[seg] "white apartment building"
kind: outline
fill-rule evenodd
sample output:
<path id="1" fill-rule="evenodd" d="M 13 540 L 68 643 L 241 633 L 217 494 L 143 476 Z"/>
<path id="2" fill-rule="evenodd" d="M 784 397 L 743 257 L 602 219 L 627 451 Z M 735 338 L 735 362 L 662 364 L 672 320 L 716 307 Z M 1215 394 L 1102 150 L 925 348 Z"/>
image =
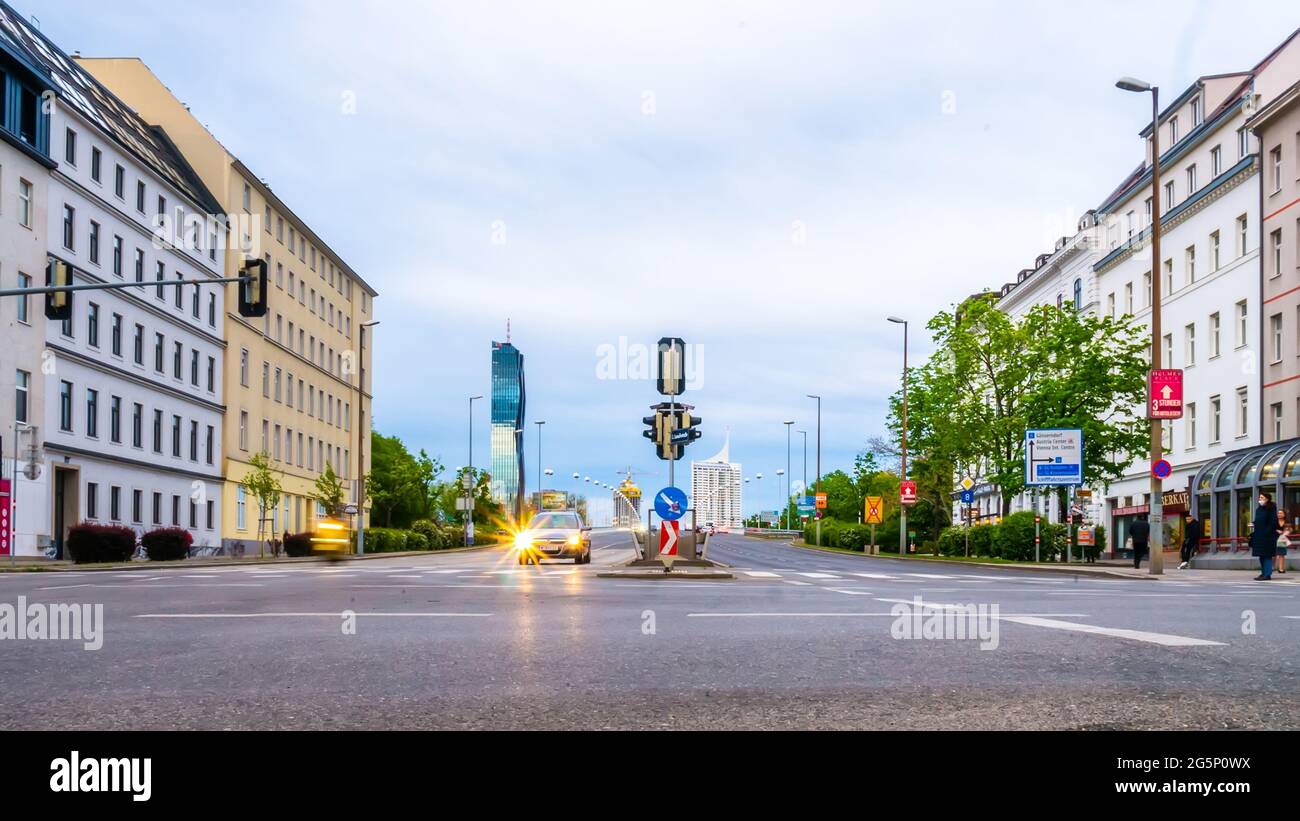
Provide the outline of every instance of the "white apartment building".
<path id="1" fill-rule="evenodd" d="M 161 526 L 189 529 L 196 545 L 220 543 L 225 286 L 167 285 L 176 281 L 221 278 L 225 215 L 161 130 L 152 128 L 6 5 L 0 7 L 0 24 L 7 38 L 50 77 L 56 93 L 49 111 L 49 153 L 58 166 L 49 172 L 45 226 L 50 260 L 73 266 L 75 283 L 140 282 L 140 288 L 76 292 L 70 322 L 45 322 L 45 347 L 39 375 L 45 398 L 40 430 L 43 472 L 49 488 L 45 503 L 46 538 L 27 550 L 51 543 L 60 555 L 68 527 L 80 521 L 122 524 L 142 532 Z"/>
<path id="2" fill-rule="evenodd" d="M 1290 64 L 1273 62 L 1279 51 L 1296 48 L 1294 36 L 1252 71 L 1199 78 L 1160 114 L 1162 258 L 1156 267 L 1161 278 L 1161 366 L 1184 370 L 1184 418 L 1165 424 L 1164 450 L 1175 471 L 1164 483 L 1166 546 L 1177 546 L 1182 536 L 1181 514 L 1191 506 L 1189 488 L 1199 472 L 1228 453 L 1258 445 L 1261 440 L 1261 263 L 1259 240 L 1261 167 L 1257 143 L 1245 123 L 1260 103 L 1255 83 L 1264 73 Z M 1108 315 L 1130 315 L 1145 327 L 1151 318 L 1151 126 L 1141 132 L 1147 144 L 1147 160 L 1098 209 L 1102 215 L 1123 215 L 1124 234 L 1108 236 L 1108 252 L 1095 266 Z M 1123 546 L 1129 523 L 1149 510 L 1149 460 L 1138 458 L 1122 480 L 1110 485 L 1105 507 L 1114 546 Z M 1225 541 L 1244 534 L 1245 517 L 1217 515 L 1208 509 L 1195 511 L 1204 524 L 1216 520 L 1210 538 Z"/>
<path id="3" fill-rule="evenodd" d="M 0 98 L 15 102 L 0 112 L 0 289 L 41 286 L 47 259 L 46 239 L 49 171 L 55 164 L 49 157 L 49 124 L 41 106 L 41 95 L 50 89 L 49 79 L 0 31 Z M 49 487 L 46 474 L 32 460 L 32 447 L 44 433 L 44 381 L 41 377 L 41 357 L 45 341 L 44 298 L 30 296 L 0 298 L 0 320 L 4 343 L 0 348 L 0 467 L 0 478 L 10 483 L 10 537 L 17 554 L 35 554 L 39 534 L 48 534 L 46 510 Z"/>
<path id="4" fill-rule="evenodd" d="M 724 529 L 743 529 L 741 464 L 729 461 L 729 431 L 722 447 L 718 453 L 708 459 L 691 463 L 691 477 L 692 483 L 690 501 L 695 510 L 696 522 L 702 526 L 709 523 Z"/>

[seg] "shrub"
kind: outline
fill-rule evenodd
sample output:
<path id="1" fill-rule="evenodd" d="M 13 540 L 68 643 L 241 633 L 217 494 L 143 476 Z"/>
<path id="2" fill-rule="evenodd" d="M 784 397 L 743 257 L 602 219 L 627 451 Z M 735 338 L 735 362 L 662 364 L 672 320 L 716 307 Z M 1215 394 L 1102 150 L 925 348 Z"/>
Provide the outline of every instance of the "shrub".
<path id="1" fill-rule="evenodd" d="M 1032 511 L 1020 511 L 1006 516 L 996 528 L 993 537 L 993 555 L 1007 560 L 1018 561 L 1032 560 L 1034 556 L 1035 518 L 1036 514 Z"/>
<path id="2" fill-rule="evenodd" d="M 990 557 L 994 555 L 993 537 L 996 525 L 988 524 L 978 524 L 970 527 L 970 551 L 973 556 L 984 557 Z"/>
<path id="3" fill-rule="evenodd" d="M 870 538 L 869 528 L 855 524 L 847 524 L 838 530 L 835 544 L 842 548 L 863 551 Z"/>
<path id="4" fill-rule="evenodd" d="M 965 528 L 958 526 L 950 526 L 941 531 L 937 542 L 939 553 L 945 556 L 964 556 L 966 547 L 965 534 Z"/>
<path id="5" fill-rule="evenodd" d="M 427 519 L 422 519 L 412 523 L 409 530 L 422 535 L 432 544 L 436 541 L 439 527 L 438 523 Z"/>
<path id="6" fill-rule="evenodd" d="M 123 562 L 131 560 L 136 548 L 136 535 L 134 531 L 125 526 L 96 524 L 84 522 L 70 527 L 66 545 L 68 553 L 75 563 L 114 562 Z"/>
<path id="7" fill-rule="evenodd" d="M 405 549 L 409 551 L 421 551 L 429 549 L 429 537 L 424 533 L 413 530 L 406 532 L 406 540 Z"/>
<path id="8" fill-rule="evenodd" d="M 188 530 L 181 528 L 159 528 L 146 533 L 141 537 L 140 541 L 150 561 L 174 561 L 188 558 L 193 541 L 192 535 Z"/>
<path id="9" fill-rule="evenodd" d="M 283 547 L 286 555 L 290 557 L 306 557 L 312 555 L 312 549 L 311 534 L 307 532 L 301 533 L 285 533 L 283 537 Z"/>
<path id="10" fill-rule="evenodd" d="M 398 529 L 380 528 L 367 528 L 365 532 L 365 549 L 367 553 L 400 552 L 406 550 L 408 531 Z"/>

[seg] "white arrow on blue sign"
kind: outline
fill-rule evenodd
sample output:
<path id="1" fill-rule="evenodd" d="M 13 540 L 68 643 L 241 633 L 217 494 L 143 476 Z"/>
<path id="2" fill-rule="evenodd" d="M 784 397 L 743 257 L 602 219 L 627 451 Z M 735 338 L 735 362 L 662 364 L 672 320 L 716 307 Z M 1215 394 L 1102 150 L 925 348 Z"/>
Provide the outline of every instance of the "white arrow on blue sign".
<path id="1" fill-rule="evenodd" d="M 1083 470 L 1083 434 L 1081 429 L 1032 429 L 1026 431 L 1024 456 L 1025 462 L 1025 482 L 1027 486 L 1054 486 L 1082 484 Z"/>
<path id="2" fill-rule="evenodd" d="M 681 489 L 669 485 L 656 494 L 654 504 L 656 513 L 664 521 L 676 521 L 684 515 L 688 506 L 687 496 Z"/>

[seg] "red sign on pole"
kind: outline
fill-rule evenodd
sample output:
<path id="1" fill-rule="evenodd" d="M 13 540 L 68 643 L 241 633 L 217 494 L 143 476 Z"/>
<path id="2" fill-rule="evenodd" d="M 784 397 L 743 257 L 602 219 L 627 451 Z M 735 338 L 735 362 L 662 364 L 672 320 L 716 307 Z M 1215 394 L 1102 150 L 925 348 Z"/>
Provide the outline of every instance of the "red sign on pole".
<path id="1" fill-rule="evenodd" d="M 679 528 L 679 523 L 676 521 L 665 521 L 661 523 L 660 532 L 660 556 L 678 556 Z"/>
<path id="2" fill-rule="evenodd" d="M 1179 369 L 1163 369 L 1149 371 L 1148 418 L 1155 419 L 1180 419 L 1183 415 L 1183 371 Z"/>
<path id="3" fill-rule="evenodd" d="M 915 481 L 902 481 L 900 484 L 900 500 L 902 504 L 907 505 L 915 504 L 917 500 L 917 486 Z"/>
<path id="4" fill-rule="evenodd" d="M 12 530 L 11 507 L 11 483 L 9 479 L 0 479 L 0 556 L 6 556 L 11 555 L 12 546 L 11 537 Z"/>

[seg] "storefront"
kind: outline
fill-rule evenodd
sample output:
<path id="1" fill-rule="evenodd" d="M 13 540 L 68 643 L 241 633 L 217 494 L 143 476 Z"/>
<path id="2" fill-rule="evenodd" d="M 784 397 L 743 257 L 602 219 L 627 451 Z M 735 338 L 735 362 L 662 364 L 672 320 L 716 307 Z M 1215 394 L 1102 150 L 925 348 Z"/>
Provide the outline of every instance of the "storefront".
<path id="1" fill-rule="evenodd" d="M 1249 532 L 1259 492 L 1271 493 L 1281 515 L 1294 525 L 1300 525 L 1300 439 L 1293 439 L 1230 453 L 1205 465 L 1193 480 L 1193 505 L 1206 529 L 1207 538 L 1203 545 L 1203 552 L 1215 553 L 1249 552 Z"/>
<path id="2" fill-rule="evenodd" d="M 1132 559 L 1132 546 L 1129 541 L 1130 529 L 1133 523 L 1148 516 L 1150 511 L 1149 503 L 1124 507 L 1116 507 L 1117 499 L 1111 499 L 1108 504 L 1111 514 L 1108 536 L 1111 558 Z M 1184 490 L 1166 491 L 1162 494 L 1163 544 L 1166 550 L 1177 549 L 1181 545 L 1185 523 L 1183 515 L 1188 508 L 1189 493 Z"/>

